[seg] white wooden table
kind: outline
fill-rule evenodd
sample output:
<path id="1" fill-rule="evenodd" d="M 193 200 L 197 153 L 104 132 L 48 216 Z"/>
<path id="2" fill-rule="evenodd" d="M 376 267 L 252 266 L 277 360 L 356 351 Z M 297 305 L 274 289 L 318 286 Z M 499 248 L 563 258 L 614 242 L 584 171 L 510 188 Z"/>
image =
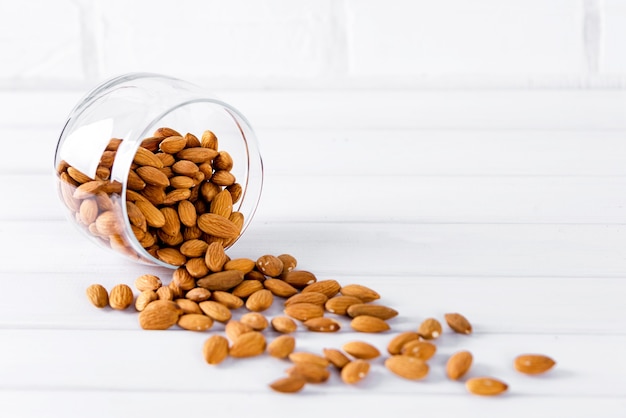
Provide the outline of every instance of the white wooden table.
<path id="1" fill-rule="evenodd" d="M 170 271 L 136 265 L 92 245 L 66 221 L 53 189 L 52 160 L 57 137 L 67 114 L 82 91 L 3 92 L 0 96 L 2 143 L 0 226 L 0 285 L 0 417 L 93 417 L 209 415 L 214 416 L 362 416 L 625 417 L 626 405 L 626 92 L 610 91 L 353 91 L 223 91 L 217 93 L 248 115 L 260 138 L 266 170 L 265 190 L 253 225 L 229 254 L 236 258 L 288 252 L 299 258 L 299 267 L 345 284 L 358 282 L 380 291 L 383 303 L 400 310 L 389 333 L 368 336 L 351 332 L 346 320 L 339 334 L 296 333 L 298 349 L 317 352 L 356 339 L 372 342 L 383 351 L 394 333 L 415 329 L 424 318 L 458 310 L 472 321 L 476 333 L 468 337 L 445 331 L 425 381 L 404 381 L 385 370 L 382 358 L 373 361 L 371 374 L 359 386 L 347 387 L 335 374 L 325 385 L 309 385 L 298 395 L 272 393 L 266 384 L 282 375 L 289 364 L 266 356 L 209 366 L 202 360 L 201 347 L 208 334 L 176 330 L 149 332 L 139 329 L 135 312 L 99 311 L 87 302 L 84 292 L 89 284 L 99 282 L 109 288 L 120 282 L 131 284 L 138 275 L 151 271 L 167 281 Z M 493 399 L 469 396 L 462 383 L 446 380 L 443 370 L 447 356 L 464 348 L 474 353 L 475 364 L 469 376 L 492 375 L 509 383 L 509 393 Z M 526 352 L 546 353 L 558 361 L 555 369 L 542 377 L 528 377 L 513 371 L 512 358 Z M 222 332 L 219 324 L 210 332 Z M 280 313 L 278 306 L 268 316 Z"/>

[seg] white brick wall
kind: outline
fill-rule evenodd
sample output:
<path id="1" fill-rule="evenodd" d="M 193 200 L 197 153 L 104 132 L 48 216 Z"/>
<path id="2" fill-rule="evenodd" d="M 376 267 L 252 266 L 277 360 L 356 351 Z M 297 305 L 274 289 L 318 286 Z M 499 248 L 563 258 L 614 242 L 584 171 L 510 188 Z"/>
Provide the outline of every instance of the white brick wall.
<path id="1" fill-rule="evenodd" d="M 253 88 L 366 87 L 579 87 L 597 86 L 626 87 L 626 55 L 623 50 L 626 39 L 626 3 L 622 0 L 348 0 L 138 0 L 134 1 L 114 0 L 0 0 L 0 16 L 4 17 L 0 31 L 0 56 L 4 57 L 0 72 L 0 88 L 39 87 L 48 88 L 71 87 L 82 88 L 117 74 L 130 71 L 149 71 L 165 73 L 217 86 Z"/>

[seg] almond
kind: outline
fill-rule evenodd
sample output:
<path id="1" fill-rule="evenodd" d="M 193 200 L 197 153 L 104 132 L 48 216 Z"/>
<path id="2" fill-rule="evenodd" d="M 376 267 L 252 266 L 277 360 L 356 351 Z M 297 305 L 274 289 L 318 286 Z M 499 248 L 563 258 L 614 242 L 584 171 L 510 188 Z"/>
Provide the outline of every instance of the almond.
<path id="1" fill-rule="evenodd" d="M 80 206 L 79 210 L 80 218 L 85 225 L 88 225 L 92 223 L 96 220 L 98 213 L 98 205 L 95 199 L 86 199 L 88 200 L 83 200 Z"/>
<path id="2" fill-rule="evenodd" d="M 178 219 L 178 214 L 176 210 L 170 207 L 166 207 L 159 209 L 163 215 L 165 220 L 165 224 L 160 228 L 163 232 L 169 235 L 175 235 L 180 232 L 181 227 L 179 217 Z"/>
<path id="3" fill-rule="evenodd" d="M 258 258 L 256 262 L 256 266 L 258 270 L 262 273 L 267 276 L 273 277 L 277 277 L 281 274 L 283 269 L 283 265 L 282 261 L 278 258 L 272 255 L 265 255 Z"/>
<path id="4" fill-rule="evenodd" d="M 185 138 L 187 142 L 187 147 L 189 148 L 193 148 L 201 146 L 201 144 L 197 137 L 194 135 L 190 133 L 185 134 Z"/>
<path id="5" fill-rule="evenodd" d="M 426 361 L 433 357 L 436 352 L 437 348 L 435 345 L 427 341 L 415 340 L 406 342 L 401 349 L 401 354 L 410 356 L 418 358 L 422 360 Z"/>
<path id="6" fill-rule="evenodd" d="M 316 276 L 312 273 L 307 271 L 301 270 L 297 270 L 289 271 L 285 273 L 283 268 L 283 272 L 280 277 L 282 280 L 296 288 L 301 289 L 316 282 L 317 280 Z"/>
<path id="7" fill-rule="evenodd" d="M 299 303 L 310 303 L 323 306 L 329 298 L 325 295 L 317 292 L 308 292 L 306 293 L 300 293 L 293 296 L 289 298 L 284 302 L 284 306 L 288 306 L 292 304 Z"/>
<path id="8" fill-rule="evenodd" d="M 162 300 L 170 300 L 170 301 L 174 299 L 174 295 L 172 289 L 167 286 L 163 286 L 156 290 L 157 299 Z"/>
<path id="9" fill-rule="evenodd" d="M 201 310 L 196 302 L 192 300 L 188 299 L 179 298 L 174 300 L 174 301 L 180 308 L 184 314 L 203 314 L 202 310 Z"/>
<path id="10" fill-rule="evenodd" d="M 396 310 L 386 306 L 380 305 L 369 304 L 361 303 L 355 303 L 348 306 L 347 310 L 347 314 L 351 317 L 356 317 L 362 315 L 366 315 L 373 316 L 379 318 L 383 320 L 387 320 L 392 318 L 398 315 L 398 312 Z"/>
<path id="11" fill-rule="evenodd" d="M 489 377 L 478 377 L 467 380 L 466 385 L 466 389 L 471 393 L 476 395 L 485 396 L 491 396 L 498 395 L 504 392 L 508 389 L 508 385 L 505 383 L 497 379 Z"/>
<path id="12" fill-rule="evenodd" d="M 133 160 L 133 164 L 134 163 L 140 166 L 149 166 L 157 168 L 163 168 L 163 164 L 161 160 L 157 157 L 149 150 L 143 147 L 139 147 L 137 150 Z"/>
<path id="13" fill-rule="evenodd" d="M 281 335 L 276 338 L 271 342 L 269 344 L 267 348 L 268 354 L 276 358 L 287 358 L 293 351 L 295 347 L 295 339 L 291 336 L 285 335 Z"/>
<path id="14" fill-rule="evenodd" d="M 162 172 L 157 168 L 149 166 L 142 166 L 135 170 L 137 174 L 146 184 L 150 184 L 156 186 L 162 187 L 166 187 L 170 185 L 169 178 Z"/>
<path id="15" fill-rule="evenodd" d="M 140 276 L 136 279 L 134 284 L 138 291 L 152 290 L 155 291 L 163 285 L 160 278 L 156 276 L 148 274 L 145 274 Z"/>
<path id="16" fill-rule="evenodd" d="M 189 177 L 193 177 L 199 170 L 198 166 L 194 163 L 190 161 L 186 160 L 180 160 L 172 165 L 172 171 L 177 174 L 184 175 Z"/>
<path id="17" fill-rule="evenodd" d="M 340 324 L 332 318 L 321 317 L 317 317 L 304 321 L 303 325 L 310 331 L 317 332 L 336 332 L 340 330 Z"/>
<path id="18" fill-rule="evenodd" d="M 325 294 L 329 298 L 330 298 L 336 295 L 341 287 L 339 283 L 335 280 L 321 280 L 323 281 L 318 281 L 307 286 L 301 291 L 305 293 L 308 292 L 317 292 Z"/>
<path id="19" fill-rule="evenodd" d="M 134 203 L 144 216 L 148 225 L 156 228 L 160 228 L 164 225 L 166 221 L 164 215 L 151 203 L 147 201 L 138 201 Z"/>
<path id="20" fill-rule="evenodd" d="M 180 267 L 174 271 L 172 278 L 172 282 L 176 284 L 180 289 L 185 290 L 189 290 L 193 289 L 196 285 L 196 281 L 187 270 L 185 267 Z"/>
<path id="21" fill-rule="evenodd" d="M 238 236 L 240 231 L 240 228 L 227 218 L 211 213 L 204 213 L 197 218 L 197 226 L 204 232 L 210 235 L 221 238 L 234 238 Z"/>
<path id="22" fill-rule="evenodd" d="M 172 165 L 176 162 L 175 158 L 171 155 L 163 152 L 159 152 L 155 154 L 162 162 L 164 166 L 164 168 L 167 167 L 171 168 Z"/>
<path id="23" fill-rule="evenodd" d="M 366 361 L 362 360 L 356 360 L 350 362 L 344 366 L 341 370 L 341 377 L 344 383 L 349 384 L 355 384 L 365 378 L 369 372 L 370 368 L 370 364 Z"/>
<path id="24" fill-rule="evenodd" d="M 238 297 L 242 298 L 246 298 L 255 292 L 264 289 L 262 282 L 255 280 L 244 280 L 232 290 L 232 294 Z"/>
<path id="25" fill-rule="evenodd" d="M 367 333 L 377 333 L 386 331 L 390 329 L 389 325 L 382 319 L 367 315 L 356 316 L 351 322 L 350 325 L 355 331 Z"/>
<path id="26" fill-rule="evenodd" d="M 240 321 L 245 324 L 249 325 L 253 330 L 258 331 L 262 331 L 268 327 L 269 323 L 265 316 L 257 312 L 250 312 L 241 316 Z"/>
<path id="27" fill-rule="evenodd" d="M 283 263 L 283 270 L 282 274 L 285 274 L 294 270 L 297 265 L 297 259 L 293 256 L 289 254 L 282 254 L 278 256 L 277 256 Z"/>
<path id="28" fill-rule="evenodd" d="M 260 332 L 254 331 L 250 331 L 239 336 L 234 342 L 230 350 L 230 355 L 233 357 L 239 358 L 256 356 L 261 354 L 265 351 L 266 345 L 265 337 Z"/>
<path id="29" fill-rule="evenodd" d="M 312 318 L 322 317 L 324 313 L 324 310 L 321 306 L 309 303 L 296 303 L 285 307 L 284 312 L 287 315 L 298 320 L 302 321 L 306 321 Z"/>
<path id="30" fill-rule="evenodd" d="M 109 296 L 109 305 L 114 309 L 119 310 L 123 310 L 129 307 L 133 302 L 134 298 L 133 293 L 130 287 L 124 284 L 118 284 L 111 289 Z"/>
<path id="31" fill-rule="evenodd" d="M 469 321 L 462 315 L 458 313 L 448 313 L 444 315 L 445 320 L 449 326 L 454 332 L 464 334 L 472 334 L 472 327 Z"/>
<path id="32" fill-rule="evenodd" d="M 180 136 L 180 133 L 173 129 L 168 127 L 162 127 L 157 129 L 154 133 L 154 137 L 159 138 L 165 138 L 175 136 Z"/>
<path id="33" fill-rule="evenodd" d="M 204 342 L 203 349 L 203 355 L 206 362 L 211 365 L 216 365 L 220 363 L 225 360 L 228 355 L 229 349 L 228 341 L 225 337 L 218 335 L 213 335 Z"/>
<path id="34" fill-rule="evenodd" d="M 205 315 L 199 314 L 184 314 L 180 316 L 177 324 L 182 328 L 193 331 L 203 331 L 207 330 L 211 328 L 213 324 L 213 320 L 209 317 Z"/>
<path id="35" fill-rule="evenodd" d="M 148 330 L 165 330 L 176 324 L 180 315 L 182 314 L 182 310 L 173 301 L 157 300 L 147 305 L 143 311 L 139 313 L 139 323 L 142 328 Z"/>
<path id="36" fill-rule="evenodd" d="M 256 265 L 256 261 L 246 258 L 236 258 L 238 259 L 233 259 L 226 262 L 223 267 L 224 270 L 237 270 L 241 271 L 245 274 L 253 270 Z"/>
<path id="37" fill-rule="evenodd" d="M 97 230 L 101 235 L 106 236 L 116 235 L 120 233 L 122 227 L 119 222 L 117 214 L 112 211 L 107 211 L 102 213 L 96 218 L 95 225 Z"/>
<path id="38" fill-rule="evenodd" d="M 279 297 L 287 298 L 292 296 L 298 293 L 298 290 L 292 286 L 282 280 L 278 279 L 268 279 L 263 282 L 263 286 L 267 289 L 273 294 Z"/>
<path id="39" fill-rule="evenodd" d="M 342 287 L 340 291 L 343 295 L 356 297 L 360 299 L 365 303 L 380 299 L 380 295 L 375 291 L 365 286 L 356 284 L 351 284 Z"/>
<path id="40" fill-rule="evenodd" d="M 387 349 L 388 353 L 393 355 L 400 354 L 403 346 L 407 343 L 411 341 L 419 340 L 419 335 L 415 332 L 407 331 L 409 332 L 404 332 L 393 337 L 389 343 Z"/>
<path id="41" fill-rule="evenodd" d="M 367 360 L 376 358 L 380 356 L 380 351 L 374 346 L 368 343 L 361 341 L 353 341 L 344 344 L 342 348 L 347 353 L 358 359 Z"/>
<path id="42" fill-rule="evenodd" d="M 231 311 L 225 306 L 217 302 L 213 301 L 204 301 L 199 303 L 200 308 L 204 313 L 206 315 L 212 318 L 213 320 L 224 323 L 229 321 L 231 319 L 232 315 Z"/>
<path id="43" fill-rule="evenodd" d="M 330 376 L 330 373 L 326 366 L 324 367 L 317 364 L 309 363 L 297 363 L 285 371 L 290 376 L 299 376 L 305 379 L 306 383 L 322 383 L 328 380 Z"/>
<path id="44" fill-rule="evenodd" d="M 415 357 L 403 355 L 395 355 L 388 358 L 385 362 L 385 367 L 395 374 L 406 379 L 413 380 L 417 380 L 425 378 L 429 371 L 429 365 L 424 361 Z"/>
<path id="45" fill-rule="evenodd" d="M 234 175 L 230 172 L 225 170 L 217 170 L 211 178 L 211 182 L 219 186 L 229 186 L 235 183 L 236 179 Z"/>
<path id="46" fill-rule="evenodd" d="M 272 318 L 271 323 L 272 328 L 276 331 L 282 333 L 290 333 L 296 331 L 297 325 L 291 318 L 287 317 L 280 316 Z"/>
<path id="47" fill-rule="evenodd" d="M 245 305 L 242 299 L 228 292 L 222 291 L 214 291 L 211 296 L 213 300 L 222 304 L 230 309 L 237 309 Z"/>
<path id="48" fill-rule="evenodd" d="M 226 324 L 225 328 L 225 332 L 229 339 L 234 342 L 241 335 L 253 331 L 253 329 L 248 325 L 241 322 L 237 320 L 231 320 Z"/>
<path id="49" fill-rule="evenodd" d="M 217 151 L 218 147 L 218 140 L 214 133 L 210 130 L 206 130 L 202 135 L 201 144 L 201 146 L 206 148 L 210 148 L 216 151 Z"/>
<path id="50" fill-rule="evenodd" d="M 270 307 L 273 303 L 273 295 L 268 289 L 262 289 L 255 292 L 249 296 L 245 304 L 246 308 L 252 311 L 259 312 L 264 311 Z"/>
<path id="51" fill-rule="evenodd" d="M 209 290 L 220 290 L 224 291 L 233 288 L 242 282 L 244 275 L 242 272 L 235 270 L 224 271 L 211 274 L 197 281 L 197 286 L 205 288 Z"/>
<path id="52" fill-rule="evenodd" d="M 424 339 L 428 340 L 437 338 L 441 335 L 442 331 L 442 327 L 440 323 L 437 319 L 433 318 L 426 318 L 420 325 L 417 332 Z"/>
<path id="53" fill-rule="evenodd" d="M 215 168 L 218 170 L 225 170 L 230 171 L 233 167 L 233 160 L 229 153 L 225 151 L 219 151 L 218 155 L 214 159 L 213 163 Z"/>
<path id="54" fill-rule="evenodd" d="M 164 196 L 163 204 L 168 205 L 172 205 L 176 203 L 190 198 L 192 192 L 188 189 L 175 189 L 167 193 L 165 197 Z"/>
<path id="55" fill-rule="evenodd" d="M 221 190 L 213 199 L 210 204 L 210 213 L 212 213 L 227 218 L 231 215 L 233 207 L 233 203 L 231 194 L 226 190 Z"/>
<path id="56" fill-rule="evenodd" d="M 293 352 L 288 356 L 289 360 L 295 363 L 311 363 L 316 364 L 323 367 L 327 367 L 329 365 L 329 361 L 324 357 L 313 353 L 307 352 Z"/>
<path id="57" fill-rule="evenodd" d="M 472 364 L 473 358 L 472 354 L 467 351 L 461 351 L 452 355 L 448 360 L 446 366 L 446 373 L 449 378 L 453 380 L 457 380 L 464 376 L 469 370 Z"/>
<path id="58" fill-rule="evenodd" d="M 329 360 L 330 364 L 334 365 L 339 371 L 346 365 L 350 362 L 350 359 L 343 353 L 339 350 L 330 348 L 325 348 L 323 351 L 325 358 Z"/>
<path id="59" fill-rule="evenodd" d="M 197 303 L 203 302 L 209 300 L 213 294 L 209 290 L 202 288 L 195 288 L 186 292 L 185 297 L 186 299 L 191 301 Z"/>
<path id="60" fill-rule="evenodd" d="M 206 242 L 199 239 L 191 239 L 186 241 L 180 246 L 179 250 L 182 254 L 190 258 L 202 257 L 206 254 L 208 246 Z"/>
<path id="61" fill-rule="evenodd" d="M 519 356 L 515 358 L 514 362 L 514 366 L 516 370 L 522 373 L 531 375 L 540 374 L 546 372 L 552 368 L 556 363 L 553 359 L 547 356 L 539 354 L 525 354 Z"/>
<path id="62" fill-rule="evenodd" d="M 187 148 L 180 151 L 176 154 L 176 157 L 181 160 L 186 160 L 190 161 L 194 163 L 201 163 L 205 162 L 210 161 L 217 156 L 218 152 L 214 150 L 209 148 L 199 147 L 193 147 L 191 148 Z"/>
<path id="63" fill-rule="evenodd" d="M 192 227 L 196 226 L 197 218 L 197 214 L 194 206 L 192 202 L 185 200 L 183 200 L 178 203 L 177 211 L 178 211 L 179 218 L 182 224 L 188 227 Z M 197 255 L 199 256 L 204 253 Z"/>
<path id="64" fill-rule="evenodd" d="M 304 387 L 306 383 L 305 379 L 299 376 L 289 376 L 287 377 L 281 378 L 273 382 L 269 385 L 271 389 L 278 392 L 285 393 L 292 393 L 299 392 Z"/>
<path id="65" fill-rule="evenodd" d="M 348 312 L 348 308 L 352 305 L 358 304 L 362 304 L 361 300 L 355 297 L 351 296 L 340 295 L 328 299 L 324 306 L 325 306 L 326 311 L 339 315 L 344 315 Z"/>
<path id="66" fill-rule="evenodd" d="M 86 293 L 89 300 L 95 307 L 99 308 L 103 308 L 107 306 L 109 301 L 108 294 L 106 290 L 102 285 L 98 284 L 92 284 L 87 288 Z"/>
<path id="67" fill-rule="evenodd" d="M 209 274 L 209 269 L 203 257 L 199 257 L 193 258 L 187 260 L 185 264 L 186 269 L 193 278 L 201 278 Z"/>
<path id="68" fill-rule="evenodd" d="M 148 304 L 158 299 L 156 292 L 152 290 L 143 290 L 138 296 L 135 301 L 135 309 L 139 312 L 143 311 Z"/>
<path id="69" fill-rule="evenodd" d="M 175 135 L 166 138 L 160 142 L 159 146 L 160 150 L 166 153 L 171 154 L 175 154 L 185 148 L 187 144 L 187 140 L 183 137 L 179 135 Z"/>

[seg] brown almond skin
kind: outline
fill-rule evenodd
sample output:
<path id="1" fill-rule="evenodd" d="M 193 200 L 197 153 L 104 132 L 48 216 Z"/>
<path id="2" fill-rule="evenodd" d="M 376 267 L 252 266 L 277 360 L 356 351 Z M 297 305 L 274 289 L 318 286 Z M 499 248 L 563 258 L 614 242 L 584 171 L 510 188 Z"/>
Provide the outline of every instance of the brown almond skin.
<path id="1" fill-rule="evenodd" d="M 276 338 L 268 344 L 267 349 L 269 355 L 276 358 L 286 358 L 294 351 L 295 347 L 295 338 L 291 336 L 287 335 L 281 335 Z"/>
<path id="2" fill-rule="evenodd" d="M 497 379 L 489 377 L 475 377 L 477 378 L 472 378 L 466 381 L 466 389 L 471 393 L 476 395 L 485 396 L 493 396 L 501 394 L 508 389 L 508 385 L 505 383 Z"/>
<path id="3" fill-rule="evenodd" d="M 367 333 L 378 333 L 386 331 L 390 329 L 390 327 L 385 321 L 378 318 L 367 315 L 356 316 L 351 322 L 350 325 L 355 331 Z"/>
<path id="4" fill-rule="evenodd" d="M 436 352 L 437 348 L 434 344 L 427 341 L 415 340 L 405 343 L 402 347 L 400 353 L 406 355 L 418 358 L 422 360 L 426 361 L 433 357 Z"/>
<path id="5" fill-rule="evenodd" d="M 313 318 L 308 320 L 304 321 L 303 325 L 310 331 L 315 332 L 338 332 L 341 327 L 338 322 L 331 318 L 321 317 Z"/>
<path id="6" fill-rule="evenodd" d="M 184 314 L 203 314 L 202 310 L 200 308 L 197 303 L 191 300 L 187 299 L 182 299 L 180 298 L 173 301 L 180 307 Z"/>
<path id="7" fill-rule="evenodd" d="M 257 291 L 250 295 L 246 301 L 245 305 L 250 311 L 259 312 L 267 310 L 273 303 L 273 293 L 266 289 L 262 289 Z"/>
<path id="8" fill-rule="evenodd" d="M 200 308 L 204 313 L 204 314 L 212 318 L 213 320 L 224 323 L 229 321 L 231 319 L 232 315 L 231 311 L 225 306 L 217 302 L 213 301 L 203 301 L 198 304 Z"/>
<path id="9" fill-rule="evenodd" d="M 298 320 L 302 321 L 306 321 L 313 318 L 322 317 L 324 314 L 324 310 L 321 306 L 309 303 L 297 303 L 285 307 L 284 312 L 287 315 Z"/>
<path id="10" fill-rule="evenodd" d="M 417 332 L 423 338 L 427 340 L 436 339 L 441 335 L 442 331 L 442 327 L 440 323 L 437 319 L 433 318 L 426 318 L 420 325 Z"/>
<path id="11" fill-rule="evenodd" d="M 302 292 L 306 293 L 307 292 L 317 292 L 325 294 L 329 298 L 335 296 L 339 291 L 341 287 L 339 283 L 335 280 L 329 279 L 331 280 L 326 280 L 318 281 L 309 285 L 302 289 Z"/>
<path id="12" fill-rule="evenodd" d="M 383 320 L 387 320 L 396 317 L 399 313 L 394 309 L 386 306 L 370 304 L 359 303 L 350 305 L 346 310 L 348 315 L 353 318 L 357 316 L 364 315 L 374 316 Z"/>
<path id="13" fill-rule="evenodd" d="M 305 352 L 292 352 L 288 357 L 291 362 L 298 363 L 313 363 L 323 367 L 327 367 L 329 365 L 329 361 L 324 357 L 313 353 Z"/>
<path id="14" fill-rule="evenodd" d="M 109 305 L 114 309 L 119 310 L 123 310 L 129 307 L 133 303 L 134 299 L 133 293 L 130 287 L 124 284 L 118 284 L 112 288 L 109 297 Z"/>
<path id="15" fill-rule="evenodd" d="M 289 376 L 299 376 L 305 379 L 307 383 L 322 383 L 327 381 L 330 376 L 330 371 L 325 367 L 312 363 L 297 363 L 285 371 Z"/>
<path id="16" fill-rule="evenodd" d="M 163 285 L 159 277 L 149 274 L 145 274 L 140 276 L 136 279 L 134 284 L 137 289 L 142 292 L 146 290 L 151 290 L 155 291 Z"/>
<path id="17" fill-rule="evenodd" d="M 283 263 L 278 257 L 271 255 L 265 255 L 258 258 L 256 262 L 256 266 L 258 270 L 262 273 L 267 276 L 274 277 L 278 277 L 282 273 L 283 267 Z"/>
<path id="18" fill-rule="evenodd" d="M 356 297 L 360 299 L 365 303 L 380 299 L 380 295 L 375 291 L 365 286 L 356 284 L 352 284 L 344 286 L 340 289 L 342 295 L 352 296 Z"/>
<path id="19" fill-rule="evenodd" d="M 287 334 L 293 332 L 297 330 L 297 325 L 294 320 L 288 317 L 282 316 L 277 317 L 273 317 L 271 321 L 271 325 L 274 330 L 278 332 Z"/>
<path id="20" fill-rule="evenodd" d="M 444 315 L 445 320 L 448 325 L 454 332 L 468 335 L 472 333 L 472 326 L 466 317 L 458 313 L 448 313 Z"/>
<path id="21" fill-rule="evenodd" d="M 218 335 L 213 335 L 204 342 L 203 349 L 203 355 L 206 362 L 211 365 L 216 365 L 220 363 L 225 360 L 228 355 L 229 351 L 229 346 L 228 341 L 225 337 Z"/>
<path id="22" fill-rule="evenodd" d="M 534 375 L 544 373 L 551 369 L 556 363 L 553 359 L 547 356 L 539 354 L 524 354 L 515 358 L 514 362 L 514 366 L 517 371 L 525 374 Z"/>
<path id="23" fill-rule="evenodd" d="M 250 312 L 241 316 L 240 321 L 245 324 L 249 325 L 253 330 L 258 331 L 263 331 L 268 327 L 269 323 L 267 319 L 263 314 L 256 312 Z"/>
<path id="24" fill-rule="evenodd" d="M 452 355 L 448 360 L 446 366 L 446 373 L 448 377 L 452 380 L 457 380 L 464 376 L 468 372 L 471 367 L 473 360 L 472 354 L 468 351 L 461 351 Z"/>
<path id="25" fill-rule="evenodd" d="M 352 342 L 345 343 L 342 347 L 345 352 L 349 354 L 358 359 L 367 360 L 376 358 L 380 356 L 380 351 L 374 346 L 368 343 L 361 341 L 350 341 Z"/>
<path id="26" fill-rule="evenodd" d="M 194 331 L 205 331 L 211 328 L 213 324 L 213 320 L 209 317 L 205 315 L 197 314 L 184 314 L 179 317 L 177 324 L 180 327 L 187 330 Z"/>
<path id="27" fill-rule="evenodd" d="M 293 256 L 289 254 L 282 254 L 277 256 L 283 263 L 283 270 L 282 274 L 284 274 L 294 270 L 297 265 L 297 259 Z"/>
<path id="28" fill-rule="evenodd" d="M 260 332 L 254 331 L 250 331 L 239 336 L 234 342 L 230 349 L 230 356 L 238 358 L 251 357 L 260 355 L 265 351 L 266 345 L 265 337 Z"/>
<path id="29" fill-rule="evenodd" d="M 230 292 L 236 296 L 244 299 L 248 297 L 252 294 L 259 290 L 264 289 L 263 282 L 256 280 L 251 280 L 245 279 Z"/>
<path id="30" fill-rule="evenodd" d="M 156 300 L 147 305 L 143 311 L 139 313 L 138 317 L 140 326 L 144 329 L 149 330 L 164 330 L 169 328 L 177 323 L 182 311 L 175 302 L 164 300 Z"/>
<path id="31" fill-rule="evenodd" d="M 108 306 L 108 294 L 106 290 L 102 285 L 96 284 L 92 284 L 87 288 L 86 293 L 89 300 L 95 307 L 99 308 L 103 308 Z"/>
<path id="32" fill-rule="evenodd" d="M 354 360 L 344 366 L 341 370 L 341 377 L 344 383 L 349 384 L 355 384 L 359 382 L 366 377 L 369 372 L 370 368 L 370 364 L 366 361 L 362 360 Z"/>
<path id="33" fill-rule="evenodd" d="M 205 288 L 212 291 L 217 290 L 225 291 L 235 287 L 243 281 L 244 275 L 241 271 L 235 270 L 229 270 L 215 273 L 208 275 L 201 279 L 197 280 L 197 286 Z"/>
<path id="34" fill-rule="evenodd" d="M 327 300 L 324 306 L 326 311 L 339 315 L 346 315 L 348 312 L 348 308 L 356 304 L 362 304 L 361 300 L 355 297 L 351 296 L 339 295 L 341 296 L 335 296 Z"/>
<path id="35" fill-rule="evenodd" d="M 300 289 L 302 289 L 307 286 L 316 282 L 317 280 L 316 276 L 312 273 L 307 271 L 301 270 L 292 270 L 285 273 L 281 274 L 280 278 L 294 287 Z"/>
<path id="36" fill-rule="evenodd" d="M 284 302 L 284 306 L 288 306 L 292 304 L 299 303 L 309 303 L 316 304 L 322 306 L 328 301 L 328 297 L 322 293 L 316 292 L 308 292 L 306 293 L 299 293 L 289 298 Z"/>
<path id="37" fill-rule="evenodd" d="M 157 293 L 152 290 L 145 290 L 139 294 L 135 301 L 135 309 L 139 312 L 143 311 L 148 304 L 158 299 Z"/>
<path id="38" fill-rule="evenodd" d="M 344 353 L 339 350 L 330 348 L 325 348 L 323 351 L 324 355 L 329 361 L 333 366 L 339 370 L 341 370 L 344 366 L 350 362 L 350 360 Z"/>
<path id="39" fill-rule="evenodd" d="M 403 355 L 395 355 L 388 358 L 385 362 L 385 367 L 395 374 L 406 379 L 413 380 L 417 380 L 425 378 L 428 374 L 429 370 L 428 364 L 424 361 L 415 357 Z"/>
<path id="40" fill-rule="evenodd" d="M 241 322 L 237 320 L 230 320 L 225 327 L 225 332 L 228 338 L 233 342 L 237 340 L 242 334 L 247 333 L 254 330 L 248 325 Z"/>
<path id="41" fill-rule="evenodd" d="M 407 331 L 397 335 L 389 342 L 387 349 L 388 353 L 393 355 L 400 354 L 403 346 L 410 341 L 415 341 L 420 339 L 418 332 Z"/>
<path id="42" fill-rule="evenodd" d="M 222 304 L 230 309 L 237 309 L 243 306 L 245 302 L 241 298 L 236 296 L 231 293 L 224 291 L 214 291 L 211 295 L 211 299 Z"/>
<path id="43" fill-rule="evenodd" d="M 288 298 L 298 293 L 298 290 L 289 284 L 279 279 L 274 279 L 270 278 L 263 282 L 264 287 L 272 292 L 275 296 L 281 297 Z"/>
<path id="44" fill-rule="evenodd" d="M 294 393 L 298 392 L 303 389 L 306 383 L 305 379 L 299 376 L 287 376 L 279 379 L 273 382 L 269 385 L 271 389 L 277 392 L 284 393 Z"/>

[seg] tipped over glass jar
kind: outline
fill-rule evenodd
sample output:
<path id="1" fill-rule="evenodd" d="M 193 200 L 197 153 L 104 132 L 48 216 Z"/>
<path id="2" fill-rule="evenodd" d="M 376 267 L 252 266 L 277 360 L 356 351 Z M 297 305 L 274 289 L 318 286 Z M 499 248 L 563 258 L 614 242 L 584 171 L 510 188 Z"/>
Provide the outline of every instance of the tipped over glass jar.
<path id="1" fill-rule="evenodd" d="M 68 217 L 90 240 L 142 263 L 174 268 L 185 264 L 188 259 L 203 256 L 208 245 L 217 241 L 227 248 L 233 245 L 249 225 L 259 202 L 263 180 L 263 167 L 256 137 L 246 118 L 232 106 L 216 98 L 200 87 L 185 81 L 157 74 L 133 73 L 114 78 L 93 89 L 72 110 L 58 141 L 54 162 L 58 194 L 66 209 Z"/>

